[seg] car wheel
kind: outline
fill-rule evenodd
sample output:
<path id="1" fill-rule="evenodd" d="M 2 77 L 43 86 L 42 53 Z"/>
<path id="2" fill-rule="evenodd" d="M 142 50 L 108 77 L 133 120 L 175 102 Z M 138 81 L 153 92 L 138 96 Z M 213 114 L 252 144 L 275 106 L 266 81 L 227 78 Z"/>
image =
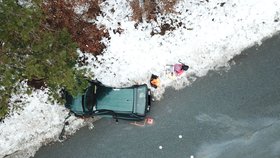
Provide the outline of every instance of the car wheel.
<path id="1" fill-rule="evenodd" d="M 146 111 L 149 112 L 150 110 L 150 106 L 147 106 L 147 107 Z"/>
<path id="2" fill-rule="evenodd" d="M 151 92 L 152 91 L 148 90 L 148 106 L 147 104 L 146 112 L 149 112 L 150 111 L 151 103 Z"/>

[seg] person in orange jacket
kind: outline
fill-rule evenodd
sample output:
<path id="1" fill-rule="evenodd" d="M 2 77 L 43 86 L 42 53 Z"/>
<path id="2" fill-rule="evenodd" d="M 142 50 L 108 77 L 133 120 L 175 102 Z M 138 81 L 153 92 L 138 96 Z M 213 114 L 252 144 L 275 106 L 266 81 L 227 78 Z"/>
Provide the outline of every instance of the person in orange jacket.
<path id="1" fill-rule="evenodd" d="M 150 81 L 151 86 L 155 88 L 159 87 L 160 85 L 160 80 L 158 76 L 153 74 L 152 75 Z"/>

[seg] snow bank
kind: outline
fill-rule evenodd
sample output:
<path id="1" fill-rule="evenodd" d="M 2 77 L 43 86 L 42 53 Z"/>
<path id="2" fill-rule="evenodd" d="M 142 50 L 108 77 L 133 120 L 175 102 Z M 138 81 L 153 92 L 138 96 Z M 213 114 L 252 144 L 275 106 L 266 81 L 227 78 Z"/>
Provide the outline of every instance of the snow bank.
<path id="1" fill-rule="evenodd" d="M 176 6 L 175 12 L 164 17 L 159 17 L 157 22 L 148 23 L 144 22 L 135 27 L 135 22 L 131 21 L 132 12 L 128 2 L 123 0 L 117 0 L 113 1 L 105 1 L 102 5 L 103 15 L 93 22 L 106 27 L 110 34 L 111 40 L 103 40 L 107 47 L 103 55 L 93 57 L 88 54 L 90 64 L 88 66 L 92 71 L 97 79 L 107 85 L 114 86 L 128 86 L 136 84 L 148 83 L 152 73 L 160 76 L 162 84 L 158 89 L 152 89 L 156 98 L 159 99 L 167 86 L 172 86 L 176 88 L 181 88 L 191 83 L 197 77 L 205 76 L 209 70 L 215 70 L 224 67 L 228 67 L 228 61 L 236 55 L 240 54 L 242 50 L 254 44 L 260 44 L 263 39 L 271 36 L 280 30 L 280 1 L 276 0 L 229 0 L 225 2 L 220 0 L 201 1 L 193 0 L 180 1 Z M 11 154 L 14 156 L 27 157 L 32 156 L 41 145 L 52 141 L 56 141 L 63 127 L 64 119 L 67 115 L 68 111 L 61 106 L 57 105 L 52 105 L 46 102 L 47 96 L 46 92 L 39 92 L 34 92 L 31 97 L 25 96 L 25 101 L 29 103 L 18 112 L 14 112 L 12 116 L 8 117 L 0 125 L 0 157 Z M 171 77 L 166 73 L 167 65 L 177 63 L 179 59 L 191 67 L 183 76 L 177 77 Z M 67 127 L 69 132 L 75 132 L 75 130 L 84 125 L 83 120 L 72 118 L 72 127 Z M 164 35 L 156 34 L 161 31 L 160 26 L 168 24 L 176 29 L 172 31 L 166 31 Z M 122 33 L 114 33 L 117 28 L 123 29 Z M 151 37 L 151 32 L 156 33 Z"/>
<path id="2" fill-rule="evenodd" d="M 34 91 L 30 96 L 24 95 L 19 96 L 17 95 L 13 96 L 12 101 L 15 102 L 21 101 L 25 103 L 25 106 L 20 109 L 14 110 L 14 113 L 10 117 L 5 118 L 4 122 L 0 124 L 0 157 L 8 156 L 15 157 L 28 157 L 33 156 L 38 149 L 43 145 L 50 142 L 59 140 L 59 136 L 63 128 L 65 119 L 68 115 L 68 111 L 61 105 L 53 104 L 55 105 L 50 104 L 47 100 L 48 96 L 47 94 L 47 90 L 43 91 Z M 84 121 L 75 117 L 71 117 L 68 121 L 70 121 L 69 127 L 66 127 L 66 131 L 69 135 L 79 128 L 84 125 Z M 67 130 L 71 128 L 71 131 Z"/>
<path id="3" fill-rule="evenodd" d="M 148 83 L 151 74 L 155 74 L 159 75 L 163 83 L 161 87 L 153 91 L 156 97 L 160 98 L 166 86 L 172 86 L 176 88 L 181 88 L 190 83 L 196 76 L 200 77 L 206 75 L 209 70 L 213 70 L 228 66 L 228 61 L 236 55 L 240 54 L 242 50 L 254 44 L 261 44 L 261 40 L 271 36 L 280 30 L 279 16 L 280 6 L 280 2 L 276 0 L 269 0 L 265 1 L 259 0 L 231 0 L 226 2 L 219 0 L 204 1 L 190 0 L 180 1 L 176 6 L 176 12 L 167 16 L 158 18 L 157 22 L 148 23 L 144 22 L 135 27 L 135 22 L 131 21 L 132 12 L 130 8 L 129 2 L 118 0 L 115 1 L 107 1 L 102 4 L 102 10 L 105 16 L 101 16 L 94 22 L 101 26 L 105 26 L 109 31 L 111 39 L 109 41 L 105 41 L 107 48 L 104 53 L 96 58 L 92 57 L 92 61 L 89 67 L 96 67 L 92 70 L 98 80 L 107 85 L 114 86 L 128 86 L 137 83 Z M 166 65 L 177 63 L 179 59 L 191 67 L 184 76 L 179 78 L 171 78 L 165 73 Z M 156 34 L 151 36 L 152 31 L 155 33 L 160 32 L 160 26 L 167 24 L 176 28 L 172 31 L 168 31 L 163 35 Z M 123 29 L 122 33 L 114 33 L 117 28 Z M 114 7 L 114 12 L 111 11 Z"/>

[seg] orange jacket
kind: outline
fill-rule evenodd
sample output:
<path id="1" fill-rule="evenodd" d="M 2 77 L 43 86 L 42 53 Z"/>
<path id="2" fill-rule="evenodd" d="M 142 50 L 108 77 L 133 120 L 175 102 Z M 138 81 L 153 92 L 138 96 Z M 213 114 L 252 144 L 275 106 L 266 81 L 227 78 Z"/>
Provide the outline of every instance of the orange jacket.
<path id="1" fill-rule="evenodd" d="M 157 87 L 160 85 L 160 81 L 159 78 L 158 78 L 151 80 L 151 85 L 153 85 Z"/>

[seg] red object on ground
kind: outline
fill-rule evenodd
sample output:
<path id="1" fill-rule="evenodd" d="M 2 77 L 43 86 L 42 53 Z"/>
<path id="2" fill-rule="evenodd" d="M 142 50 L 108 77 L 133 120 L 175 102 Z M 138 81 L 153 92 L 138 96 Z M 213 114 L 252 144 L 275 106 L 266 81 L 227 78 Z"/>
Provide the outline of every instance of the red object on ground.
<path id="1" fill-rule="evenodd" d="M 153 118 L 147 118 L 147 124 L 152 125 L 153 123 Z"/>
<path id="2" fill-rule="evenodd" d="M 144 123 L 143 121 L 141 125 L 141 122 L 139 123 L 135 121 L 134 123 L 130 123 L 130 124 L 135 125 L 141 127 L 143 127 L 147 125 L 145 124 L 152 125 L 153 125 L 154 122 L 153 118 L 149 117 L 147 117 L 144 121 Z"/>

